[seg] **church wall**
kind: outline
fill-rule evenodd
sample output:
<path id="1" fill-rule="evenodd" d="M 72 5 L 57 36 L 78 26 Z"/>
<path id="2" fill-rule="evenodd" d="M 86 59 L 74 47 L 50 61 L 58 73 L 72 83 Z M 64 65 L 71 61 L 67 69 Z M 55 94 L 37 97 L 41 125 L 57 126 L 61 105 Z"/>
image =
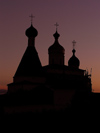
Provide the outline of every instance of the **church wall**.
<path id="1" fill-rule="evenodd" d="M 14 83 L 25 81 L 31 82 L 34 83 L 44 83 L 46 79 L 43 77 L 14 77 Z"/>
<path id="2" fill-rule="evenodd" d="M 21 90 L 21 91 L 24 90 L 24 91 L 28 90 L 28 91 L 33 89 L 37 87 L 39 85 L 37 84 L 25 84 L 21 83 L 23 84 L 16 84 L 8 85 L 8 92 L 10 93 L 14 93 Z"/>
<path id="3" fill-rule="evenodd" d="M 67 106 L 71 104 L 71 102 L 72 98 L 75 93 L 75 90 L 65 90 L 61 89 L 59 90 L 55 90 L 54 95 L 54 105 L 59 106 L 57 105 L 62 106 Z"/>
<path id="4" fill-rule="evenodd" d="M 72 71 L 70 70 L 65 70 L 65 72 L 64 70 L 65 74 L 70 75 L 79 75 L 84 76 L 84 71 L 75 70 L 77 71 L 73 70 Z"/>
<path id="5" fill-rule="evenodd" d="M 60 69 L 61 70 L 57 69 L 49 69 L 48 68 L 47 73 L 51 73 L 54 74 L 52 73 L 57 74 L 63 74 L 64 70 L 63 72 L 63 68 L 62 70 Z"/>
<path id="6" fill-rule="evenodd" d="M 76 69 L 71 69 L 68 67 L 64 66 L 60 68 L 59 67 L 59 66 L 54 67 L 56 66 L 53 67 L 49 68 L 51 67 L 45 68 L 45 69 L 47 73 L 58 74 L 72 75 L 77 75 L 84 76 L 84 70 L 79 69 L 75 70 Z"/>

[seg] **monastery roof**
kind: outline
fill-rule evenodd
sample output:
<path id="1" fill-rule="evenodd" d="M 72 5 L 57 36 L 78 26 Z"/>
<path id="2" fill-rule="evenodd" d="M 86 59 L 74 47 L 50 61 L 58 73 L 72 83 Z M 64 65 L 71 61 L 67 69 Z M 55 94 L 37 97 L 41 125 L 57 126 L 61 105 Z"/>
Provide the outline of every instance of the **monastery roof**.
<path id="1" fill-rule="evenodd" d="M 14 77 L 17 76 L 40 76 L 42 73 L 42 68 L 41 63 L 39 59 L 38 54 L 34 46 L 28 46 L 25 52 L 19 65 Z"/>

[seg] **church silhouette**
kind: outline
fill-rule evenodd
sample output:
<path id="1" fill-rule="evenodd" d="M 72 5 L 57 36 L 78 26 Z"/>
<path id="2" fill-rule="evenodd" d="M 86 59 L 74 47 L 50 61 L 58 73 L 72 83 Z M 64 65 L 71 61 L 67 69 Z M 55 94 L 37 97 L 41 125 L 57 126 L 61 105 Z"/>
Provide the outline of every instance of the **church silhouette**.
<path id="1" fill-rule="evenodd" d="M 11 114 L 32 112 L 55 111 L 64 110 L 70 106 L 74 105 L 75 106 L 79 103 L 86 103 L 88 100 L 89 96 L 92 91 L 91 79 L 91 75 L 88 74 L 87 71 L 79 68 L 80 64 L 80 60 L 76 57 L 75 52 L 76 54 L 75 45 L 75 41 L 71 42 L 73 43 L 72 56 L 68 61 L 68 65 L 69 66 L 65 65 L 65 50 L 63 46 L 59 44 L 58 38 L 59 40 L 60 35 L 57 30 L 57 22 L 56 25 L 56 30 L 54 34 L 53 33 L 54 38 L 54 42 L 48 49 L 49 62 L 47 66 L 42 66 L 39 58 L 38 53 L 35 47 L 35 39 L 38 34 L 38 31 L 34 28 L 32 23 L 31 22 L 31 26 L 27 29 L 25 33 L 28 38 L 28 45 L 24 54 L 21 60 L 13 78 L 13 83 L 8 84 L 8 91 L 5 95 L 1 96 L 0 97 L 3 101 L 2 106 L 2 110 L 4 114 Z"/>

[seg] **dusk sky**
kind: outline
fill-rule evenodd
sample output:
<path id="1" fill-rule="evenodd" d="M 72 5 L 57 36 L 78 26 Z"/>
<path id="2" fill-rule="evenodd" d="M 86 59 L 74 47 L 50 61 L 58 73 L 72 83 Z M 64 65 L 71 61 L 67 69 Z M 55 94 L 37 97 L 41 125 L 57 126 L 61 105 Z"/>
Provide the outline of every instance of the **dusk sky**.
<path id="1" fill-rule="evenodd" d="M 53 35 L 57 28 L 53 25 L 57 22 L 59 24 L 58 31 L 60 35 L 59 42 L 65 49 L 65 65 L 68 65 L 68 61 L 72 54 L 72 41 L 76 39 L 76 55 L 80 61 L 80 69 L 88 69 L 89 73 L 92 67 L 92 89 L 95 91 L 100 91 L 100 0 L 0 0 L 0 89 L 6 89 L 9 83 L 13 82 L 13 77 L 19 64 L 24 53 L 27 47 L 28 39 L 25 34 L 25 30 L 30 27 L 31 23 L 29 15 L 34 14 L 32 15 L 36 17 L 33 20 L 33 25 L 38 31 L 38 35 L 36 38 L 35 45 L 42 64 L 43 66 L 48 64 L 48 47 L 54 43 L 54 39 Z"/>

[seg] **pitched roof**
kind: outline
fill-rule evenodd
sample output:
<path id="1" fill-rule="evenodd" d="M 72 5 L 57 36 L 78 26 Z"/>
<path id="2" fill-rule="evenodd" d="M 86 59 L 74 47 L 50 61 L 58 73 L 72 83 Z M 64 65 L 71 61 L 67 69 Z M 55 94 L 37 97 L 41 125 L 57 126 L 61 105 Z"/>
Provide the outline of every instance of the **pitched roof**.
<path id="1" fill-rule="evenodd" d="M 28 46 L 23 56 L 21 61 L 15 74 L 14 77 L 19 76 L 40 76 L 42 73 L 42 66 L 38 56 L 38 54 L 34 46 Z"/>

